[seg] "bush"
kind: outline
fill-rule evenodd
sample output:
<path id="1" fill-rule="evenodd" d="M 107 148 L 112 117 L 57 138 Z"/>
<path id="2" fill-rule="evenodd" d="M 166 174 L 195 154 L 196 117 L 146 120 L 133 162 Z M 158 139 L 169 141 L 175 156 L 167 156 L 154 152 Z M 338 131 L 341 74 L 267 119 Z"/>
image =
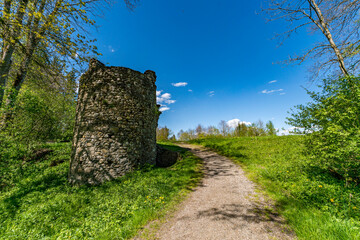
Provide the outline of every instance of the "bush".
<path id="1" fill-rule="evenodd" d="M 75 112 L 75 100 L 64 97 L 61 93 L 50 93 L 39 89 L 35 91 L 30 89 L 31 88 L 24 87 L 17 98 L 13 111 L 13 118 L 7 129 L 10 135 L 19 141 L 27 144 L 37 142 L 64 140 L 68 141 L 71 140 L 72 136 Z"/>
<path id="2" fill-rule="evenodd" d="M 296 106 L 297 112 L 293 112 L 291 118 L 288 118 L 288 123 L 296 127 L 303 129 L 307 136 L 305 139 L 305 153 L 308 158 L 312 160 L 312 164 L 328 170 L 339 177 L 351 181 L 359 178 L 360 168 L 360 150 L 359 146 L 360 140 L 360 79 L 355 77 L 345 77 L 338 79 L 329 79 L 323 80 L 323 84 L 321 85 L 322 91 L 318 92 L 307 91 L 313 101 L 305 105 L 300 105 Z"/>

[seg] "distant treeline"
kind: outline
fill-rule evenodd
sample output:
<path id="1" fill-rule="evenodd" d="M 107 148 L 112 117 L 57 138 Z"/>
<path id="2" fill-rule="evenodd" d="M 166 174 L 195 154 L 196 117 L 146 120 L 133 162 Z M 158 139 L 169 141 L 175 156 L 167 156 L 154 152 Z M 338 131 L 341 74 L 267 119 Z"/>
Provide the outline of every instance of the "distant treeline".
<path id="1" fill-rule="evenodd" d="M 254 136 L 266 136 L 275 135 L 278 131 L 274 126 L 273 121 L 269 121 L 265 124 L 263 121 L 259 120 L 257 122 L 250 124 L 242 123 L 238 123 L 235 128 L 230 126 L 226 121 L 223 120 L 219 122 L 218 127 L 212 126 L 205 127 L 200 124 L 194 129 L 190 129 L 186 131 L 180 130 L 176 138 L 171 130 L 166 127 L 161 127 L 157 128 L 157 141 L 175 140 L 186 141 L 195 139 L 200 138 L 221 136 L 222 137 L 231 137 Z"/>

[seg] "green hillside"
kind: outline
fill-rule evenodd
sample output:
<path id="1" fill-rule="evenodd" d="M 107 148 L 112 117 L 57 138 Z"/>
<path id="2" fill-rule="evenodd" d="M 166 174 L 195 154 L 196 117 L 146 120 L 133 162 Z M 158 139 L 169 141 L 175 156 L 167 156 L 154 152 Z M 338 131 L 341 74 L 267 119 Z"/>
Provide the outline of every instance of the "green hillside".
<path id="1" fill-rule="evenodd" d="M 16 158 L 11 166 L 19 166 L 5 172 L 13 178 L 8 180 L 9 185 L 0 190 L 0 239 L 102 239 L 129 239 L 150 220 L 161 218 L 164 214 L 183 198 L 196 183 L 201 176 L 200 169 L 201 164 L 198 158 L 176 146 L 164 146 L 181 152 L 182 160 L 170 168 L 158 168 L 151 166 L 145 167 L 113 181 L 97 186 L 71 187 L 68 183 L 67 178 L 70 154 L 70 143 L 55 143 L 41 146 L 54 151 L 48 155 L 36 161 L 22 163 Z M 61 159 L 66 160 L 55 166 L 51 163 Z"/>
<path id="2" fill-rule="evenodd" d="M 218 138 L 198 139 L 190 142 L 205 146 L 214 150 L 223 155 L 230 157 L 245 169 L 251 179 L 259 183 L 263 191 L 276 201 L 277 210 L 283 214 L 295 231 L 299 239 L 337 239 L 360 239 L 360 191 L 357 181 L 347 182 L 336 175 L 317 167 L 304 157 L 302 153 L 304 147 L 302 143 L 304 136 L 276 136 L 274 137 L 252 137 L 230 138 Z"/>

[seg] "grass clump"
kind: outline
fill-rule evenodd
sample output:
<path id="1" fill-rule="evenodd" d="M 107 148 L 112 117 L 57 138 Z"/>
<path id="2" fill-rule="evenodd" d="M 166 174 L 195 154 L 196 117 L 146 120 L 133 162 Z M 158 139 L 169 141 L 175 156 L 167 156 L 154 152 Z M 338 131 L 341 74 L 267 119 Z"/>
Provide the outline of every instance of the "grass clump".
<path id="1" fill-rule="evenodd" d="M 160 217 L 195 185 L 201 176 L 200 167 L 201 161 L 190 153 L 174 146 L 169 146 L 174 150 L 180 151 L 183 158 L 170 168 L 157 168 L 153 166 L 147 166 L 126 175 L 118 179 L 99 186 L 91 186 L 73 187 L 68 184 L 67 179 L 71 143 L 56 143 L 41 146 L 54 150 L 46 157 L 38 161 L 22 164 L 22 172 L 11 180 L 11 185 L 2 189 L 0 193 L 0 239 L 114 239 L 127 239 L 135 235 L 139 229 L 149 221 Z M 55 160 L 56 166 L 50 167 Z M 67 159 L 64 162 L 58 160 Z"/>
<path id="2" fill-rule="evenodd" d="M 237 163 L 244 167 L 251 179 L 259 183 L 270 196 L 275 199 L 278 210 L 285 216 L 295 231 L 299 239 L 327 239 L 360 239 L 360 190 L 356 182 L 349 182 L 326 170 L 313 163 L 301 153 L 304 151 L 303 141 L 305 136 L 276 136 L 269 137 L 213 138 L 192 140 L 192 142 L 203 145 L 231 158 Z"/>

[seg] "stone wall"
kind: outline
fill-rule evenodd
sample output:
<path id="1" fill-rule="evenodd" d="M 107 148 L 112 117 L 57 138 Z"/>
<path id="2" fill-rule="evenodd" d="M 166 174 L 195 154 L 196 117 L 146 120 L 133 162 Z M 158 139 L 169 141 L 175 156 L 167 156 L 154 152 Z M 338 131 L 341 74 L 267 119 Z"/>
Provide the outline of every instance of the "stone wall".
<path id="1" fill-rule="evenodd" d="M 154 72 L 148 70 L 144 74 L 124 67 L 107 67 L 99 61 L 92 59 L 88 71 L 81 76 L 80 83 L 75 126 L 69 175 L 69 182 L 76 185 L 87 184 L 98 184 L 121 176 L 135 167 L 144 163 L 155 164 L 156 154 L 156 131 L 158 116 L 158 108 L 156 104 L 156 76 Z"/>

